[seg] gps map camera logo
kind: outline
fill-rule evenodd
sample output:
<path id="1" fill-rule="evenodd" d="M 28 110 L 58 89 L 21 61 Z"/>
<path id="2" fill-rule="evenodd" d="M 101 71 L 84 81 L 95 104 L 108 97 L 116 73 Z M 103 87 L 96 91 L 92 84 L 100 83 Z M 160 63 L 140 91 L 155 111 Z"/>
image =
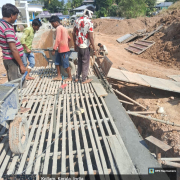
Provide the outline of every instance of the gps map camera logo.
<path id="1" fill-rule="evenodd" d="M 154 174 L 154 169 L 149 169 L 149 174 Z"/>

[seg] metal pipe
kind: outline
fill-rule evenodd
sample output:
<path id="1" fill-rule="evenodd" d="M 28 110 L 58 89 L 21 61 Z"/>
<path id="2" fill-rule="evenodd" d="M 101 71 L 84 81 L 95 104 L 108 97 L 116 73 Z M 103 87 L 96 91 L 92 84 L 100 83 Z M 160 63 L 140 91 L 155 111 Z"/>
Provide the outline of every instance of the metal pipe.
<path id="1" fill-rule="evenodd" d="M 180 161 L 180 157 L 178 158 L 161 158 L 162 161 Z"/>
<path id="2" fill-rule="evenodd" d="M 128 114 L 131 115 L 143 118 L 156 121 L 159 122 L 169 125 L 180 127 L 180 124 L 176 124 L 173 122 L 172 124 L 171 122 L 158 119 L 150 117 L 151 116 L 146 116 L 135 113 L 134 113 L 127 111 Z"/>
<path id="3" fill-rule="evenodd" d="M 155 114 L 157 112 L 155 111 L 126 111 L 129 112 L 140 114 Z"/>
<path id="4" fill-rule="evenodd" d="M 169 161 L 162 161 L 160 162 L 164 165 L 175 167 L 180 168 L 180 163 L 177 163 Z"/>
<path id="5" fill-rule="evenodd" d="M 137 102 L 124 94 L 115 89 L 113 89 L 115 92 L 129 100 L 134 103 L 146 110 L 147 110 L 147 108 Z"/>
<path id="6" fill-rule="evenodd" d="M 131 105 L 134 105 L 134 103 L 129 102 L 121 100 L 119 100 L 120 102 Z"/>

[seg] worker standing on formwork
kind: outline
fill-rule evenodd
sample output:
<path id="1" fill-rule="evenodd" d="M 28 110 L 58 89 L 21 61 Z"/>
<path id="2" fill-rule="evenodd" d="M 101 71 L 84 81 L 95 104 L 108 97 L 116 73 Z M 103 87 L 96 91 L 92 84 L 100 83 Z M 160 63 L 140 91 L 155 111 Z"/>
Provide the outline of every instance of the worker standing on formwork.
<path id="1" fill-rule="evenodd" d="M 31 52 L 32 48 L 32 44 L 34 36 L 37 30 L 38 31 L 39 29 L 41 25 L 42 27 L 42 25 L 39 19 L 34 19 L 32 22 L 32 27 L 29 27 L 25 28 L 23 34 L 21 38 L 21 44 L 23 45 L 24 49 L 24 53 L 22 57 L 21 58 L 23 63 L 26 68 L 27 66 L 27 69 L 28 73 L 26 77 L 26 80 L 34 80 L 34 78 L 32 77 L 30 77 L 29 72 L 30 74 L 31 70 L 35 65 L 35 63 L 34 54 Z M 27 65 L 27 58 L 29 62 L 28 68 Z"/>
<path id="2" fill-rule="evenodd" d="M 56 51 L 58 47 L 58 53 L 55 60 L 56 70 L 57 68 L 57 75 L 59 75 L 52 80 L 57 81 L 61 81 L 62 79 L 60 71 L 60 66 L 62 66 L 66 71 L 68 75 L 68 78 L 64 80 L 67 81 L 72 81 L 71 70 L 69 63 L 69 58 L 70 52 L 69 52 L 70 50 L 68 45 L 71 40 L 70 35 L 69 37 L 67 29 L 63 27 L 60 23 L 60 20 L 58 16 L 51 16 L 51 17 L 49 20 L 49 21 L 56 30 L 56 38 L 54 47 L 52 53 L 52 55 L 55 55 L 55 51 Z"/>
<path id="3" fill-rule="evenodd" d="M 90 51 L 90 43 L 91 43 L 94 50 L 94 54 L 96 54 L 93 35 L 93 24 L 90 19 L 92 18 L 92 13 L 93 15 L 94 9 L 90 6 L 84 11 L 84 15 L 75 21 L 73 32 L 74 46 L 76 52 L 77 50 L 78 54 L 78 72 L 76 82 L 78 82 L 80 78 L 81 72 L 82 74 L 82 83 L 88 83 L 92 81 L 92 79 L 87 79 L 89 69 Z"/>
<path id="4" fill-rule="evenodd" d="M 26 73 L 26 69 L 21 59 L 21 56 L 23 56 L 23 48 L 17 37 L 12 24 L 16 21 L 19 11 L 14 5 L 10 4 L 5 4 L 4 6 L 3 4 L 2 11 L 3 19 L 0 19 L 0 46 L 2 49 L 3 56 L 3 60 L 4 66 L 7 72 L 8 81 L 16 80 L 17 79 L 21 78 L 22 74 Z"/>
<path id="5" fill-rule="evenodd" d="M 100 46 L 99 53 L 97 54 L 104 55 L 102 56 L 108 55 L 108 51 L 105 45 L 103 45 L 100 43 L 98 43 L 99 48 Z"/>

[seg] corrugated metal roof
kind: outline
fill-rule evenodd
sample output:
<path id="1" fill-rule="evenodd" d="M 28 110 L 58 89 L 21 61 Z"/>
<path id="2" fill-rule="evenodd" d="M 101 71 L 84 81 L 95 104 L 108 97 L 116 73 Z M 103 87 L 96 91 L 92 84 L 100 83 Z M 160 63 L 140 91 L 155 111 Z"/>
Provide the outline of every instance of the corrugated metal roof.
<path id="1" fill-rule="evenodd" d="M 84 10 L 89 6 L 91 6 L 95 8 L 93 5 L 85 5 L 78 7 L 72 10 L 76 11 L 83 10 Z"/>
<path id="2" fill-rule="evenodd" d="M 174 3 L 172 2 L 165 2 L 161 3 L 155 6 L 156 7 L 168 7 L 172 5 Z"/>

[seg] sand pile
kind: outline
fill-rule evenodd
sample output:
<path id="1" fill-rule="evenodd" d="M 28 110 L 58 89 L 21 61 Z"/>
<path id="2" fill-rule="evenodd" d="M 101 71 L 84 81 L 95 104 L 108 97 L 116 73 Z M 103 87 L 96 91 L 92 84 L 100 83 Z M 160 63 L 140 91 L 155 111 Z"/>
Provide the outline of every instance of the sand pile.
<path id="1" fill-rule="evenodd" d="M 150 18 L 146 17 L 140 17 L 142 18 L 132 19 L 118 20 L 100 19 L 93 20 L 94 26 L 94 30 L 101 33 L 111 35 L 123 35 L 129 33 L 133 33 L 138 30 L 145 29 L 150 28 L 148 27 L 154 26 L 156 22 L 157 22 L 162 18 L 160 17 L 154 17 Z"/>
<path id="2" fill-rule="evenodd" d="M 151 41 L 155 41 L 156 43 L 151 48 L 147 50 L 141 55 L 140 56 L 144 58 L 158 62 L 165 66 L 169 66 L 171 67 L 175 66 L 179 68 L 180 68 L 180 12 L 179 10 L 175 10 L 170 13 L 170 14 L 163 17 L 152 27 L 147 30 L 150 31 L 162 24 L 164 24 L 163 30 L 162 28 L 159 33 L 157 33 L 153 36 L 146 40 Z"/>

